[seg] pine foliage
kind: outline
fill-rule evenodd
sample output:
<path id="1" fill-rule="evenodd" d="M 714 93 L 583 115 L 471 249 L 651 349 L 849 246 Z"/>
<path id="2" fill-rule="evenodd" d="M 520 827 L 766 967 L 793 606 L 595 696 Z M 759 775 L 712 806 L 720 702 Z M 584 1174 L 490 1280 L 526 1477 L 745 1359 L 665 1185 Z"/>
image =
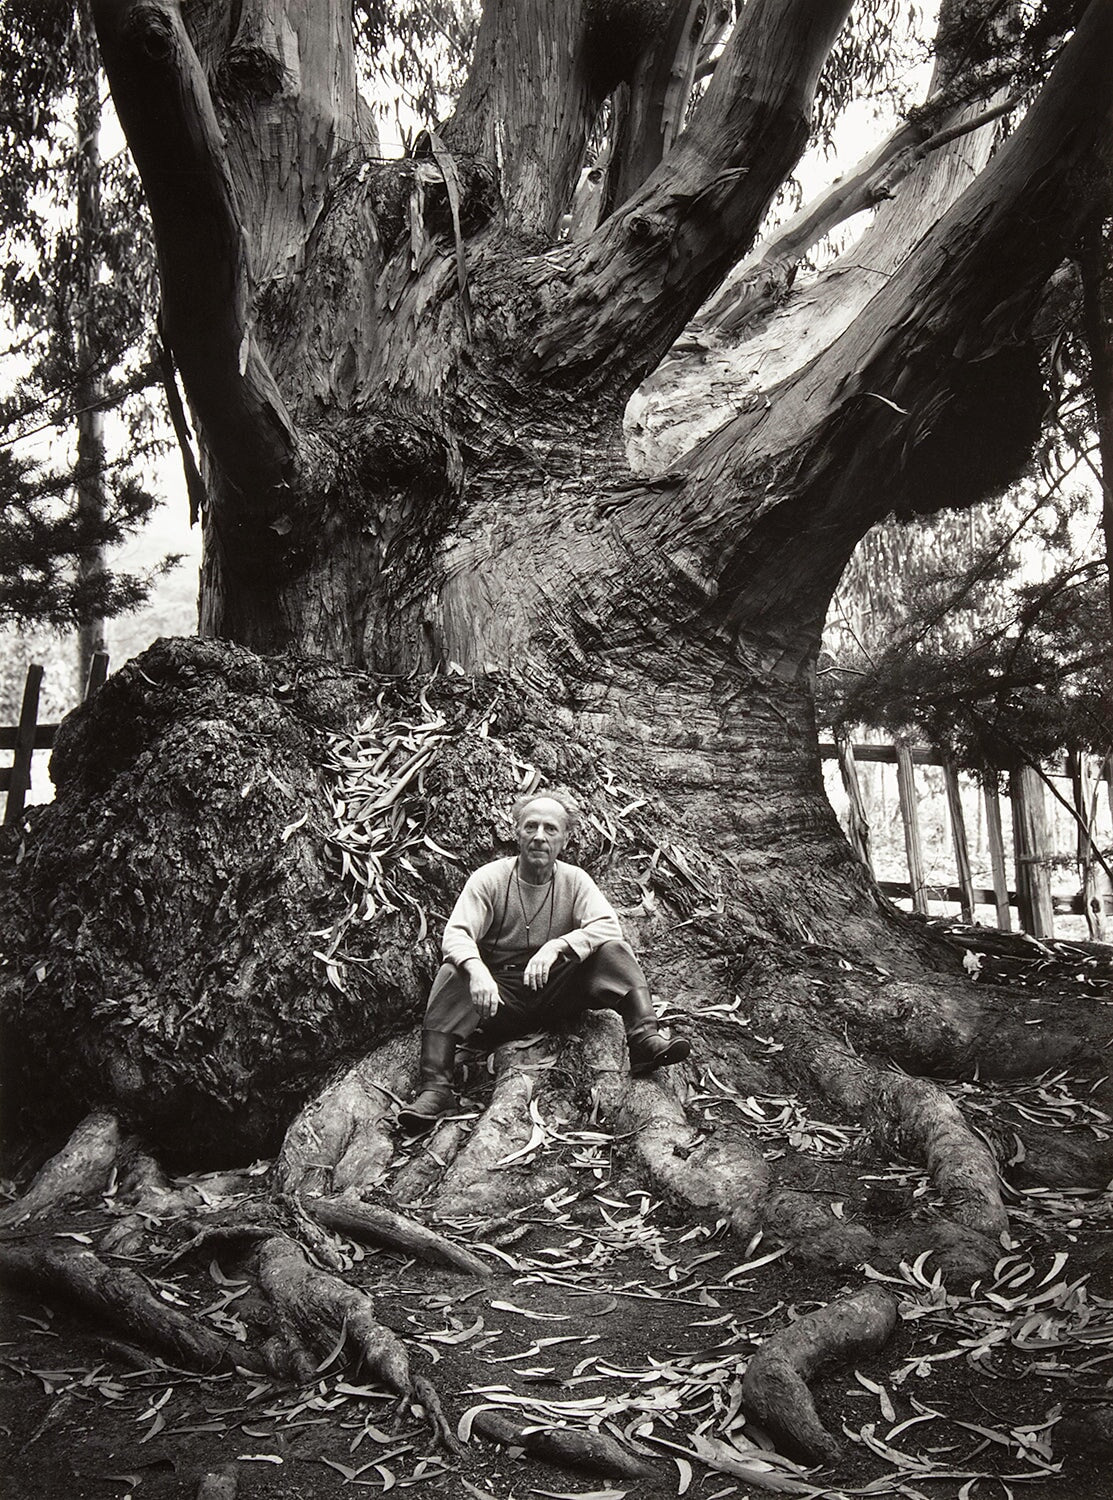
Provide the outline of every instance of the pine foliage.
<path id="1" fill-rule="evenodd" d="M 0 357 L 3 397 L 0 408 L 0 622 L 67 628 L 135 608 L 146 595 L 151 577 L 99 571 L 89 577 L 88 561 L 137 532 L 159 502 L 139 478 L 141 461 L 159 448 L 160 423 L 149 396 L 157 376 L 148 335 L 155 298 L 154 258 L 137 179 L 124 149 L 102 163 L 97 149 L 101 98 L 107 88 L 99 71 L 87 5 L 0 0 L 0 59 L 6 84 L 0 102 L 0 144 L 6 168 L 0 179 L 0 284 L 9 339 Z M 78 419 L 92 410 L 104 414 L 106 438 L 94 457 L 77 458 L 74 438 Z M 83 487 L 97 496 L 96 506 L 78 506 L 76 496 Z"/>

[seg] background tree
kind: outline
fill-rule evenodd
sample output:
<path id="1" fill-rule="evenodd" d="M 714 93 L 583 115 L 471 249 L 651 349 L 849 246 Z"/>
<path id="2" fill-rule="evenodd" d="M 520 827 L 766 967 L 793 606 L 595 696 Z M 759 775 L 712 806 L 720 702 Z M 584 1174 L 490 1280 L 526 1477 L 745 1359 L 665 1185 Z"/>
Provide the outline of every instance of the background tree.
<path id="1" fill-rule="evenodd" d="M 750 247 L 807 141 L 816 88 L 851 8 L 844 0 L 758 0 L 717 18 L 714 61 L 702 6 L 489 0 L 454 114 L 401 161 L 383 161 L 357 87 L 347 5 L 97 0 L 99 45 L 155 228 L 165 330 L 199 430 L 205 491 L 201 642 L 158 645 L 70 720 L 53 757 L 58 803 L 28 830 L 9 901 L 8 1068 L 19 1097 L 107 1105 L 183 1161 L 227 1159 L 273 1149 L 285 1210 L 336 1223 L 336 1195 L 382 1190 L 435 1212 L 501 1213 L 567 1181 L 566 1165 L 532 1159 L 535 1118 L 571 1120 L 592 1107 L 624 1133 L 628 1171 L 750 1235 L 757 1226 L 841 1265 L 931 1247 L 953 1277 L 993 1264 L 1007 1222 L 995 1154 L 933 1077 L 1018 1075 L 1088 1056 L 1089 1013 L 1066 999 L 1055 1015 L 973 992 L 956 952 L 892 910 L 850 854 L 823 794 L 814 723 L 814 673 L 826 606 L 857 540 L 879 518 L 971 505 L 1019 475 L 1041 431 L 1046 293 L 1109 189 L 1113 8 L 1106 2 L 1040 9 L 1025 27 L 992 5 L 943 10 L 934 107 L 853 175 L 854 191 L 881 205 L 856 255 L 797 300 L 784 265 L 846 213 L 848 184 L 770 250 Z M 938 1192 L 936 1213 L 874 1223 L 860 1194 L 840 1217 L 792 1152 L 771 1166 L 736 1114 L 700 1129 L 701 1073 L 630 1083 L 619 1037 L 602 1020 L 565 1042 L 557 1070 L 529 1051 L 501 1057 L 489 1104 L 472 1132 L 450 1121 L 425 1154 L 409 1158 L 390 1131 L 391 1099 L 413 1083 L 413 1025 L 433 962 L 433 934 L 464 869 L 498 848 L 514 790 L 560 778 L 576 785 L 591 813 L 581 854 L 610 888 L 662 994 L 731 1099 L 781 1086 L 805 1092 L 926 1166 Z M 741 260 L 743 269 L 689 367 L 690 407 L 665 421 L 668 460 L 632 470 L 622 426 L 627 400 Z M 256 1266 L 286 1338 L 260 1356 L 279 1368 L 312 1369 L 312 1332 L 352 1314 L 342 1285 L 312 1286 L 272 1216 Z M 638 81 L 606 169 L 623 183 L 592 232 L 562 239 L 601 114 Z M 1108 1180 L 1106 1146 L 1075 1147 L 1038 1128 L 1023 1130 L 1027 1180 Z M 90 1181 L 117 1152 L 116 1124 L 100 1115 L 57 1168 L 52 1182 Z M 696 108 L 661 90 L 665 70 L 688 87 L 715 61 Z M 335 1062 L 366 1055 L 285 1123 Z M 747 1054 L 748 1027 L 783 1049 L 767 1067 Z M 998 150 L 995 125 L 1018 102 L 1028 109 Z M 69 1285 L 100 1276 L 85 1259 Z"/>
<path id="2" fill-rule="evenodd" d="M 5 0 L 0 19 L 6 89 L 0 119 L 6 169 L 0 191 L 0 229 L 5 255 L 3 292 L 11 341 L 3 357 L 6 394 L 0 408 L 4 455 L 0 486 L 0 621 L 22 627 L 44 624 L 78 632 L 77 679 L 83 685 L 92 651 L 105 648 L 104 620 L 134 607 L 145 597 L 152 579 L 110 569 L 108 553 L 143 525 L 159 502 L 139 476 L 139 463 L 158 449 L 158 422 L 149 397 L 160 376 L 152 351 L 153 253 L 144 225 L 138 183 L 125 156 L 101 160 L 101 95 L 103 84 L 89 4 L 40 6 Z"/>

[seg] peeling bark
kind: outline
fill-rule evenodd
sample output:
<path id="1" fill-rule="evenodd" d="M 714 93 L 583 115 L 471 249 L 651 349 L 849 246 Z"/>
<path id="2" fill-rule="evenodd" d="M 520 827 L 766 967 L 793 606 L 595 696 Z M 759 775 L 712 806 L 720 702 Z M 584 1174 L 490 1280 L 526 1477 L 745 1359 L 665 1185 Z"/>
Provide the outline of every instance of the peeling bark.
<path id="1" fill-rule="evenodd" d="M 756 231 L 774 192 L 804 148 L 814 90 L 823 62 L 850 8 L 840 0 L 806 3 L 802 0 L 764 0 L 746 7 L 725 50 L 696 117 L 668 157 L 621 209 L 586 239 L 480 280 L 481 304 L 497 349 L 513 358 L 530 381 L 602 392 L 616 379 L 633 384 L 654 365 Z"/>

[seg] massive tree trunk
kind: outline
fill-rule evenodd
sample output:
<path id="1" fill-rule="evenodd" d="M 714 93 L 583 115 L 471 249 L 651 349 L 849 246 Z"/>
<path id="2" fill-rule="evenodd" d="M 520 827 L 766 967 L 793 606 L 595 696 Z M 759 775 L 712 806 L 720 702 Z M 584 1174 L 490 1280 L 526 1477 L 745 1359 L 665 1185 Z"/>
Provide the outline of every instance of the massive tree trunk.
<path id="1" fill-rule="evenodd" d="M 1085 1051 L 1079 1028 L 974 996 L 957 954 L 888 906 L 846 846 L 822 789 L 811 685 L 825 609 L 856 542 L 880 517 L 971 504 L 1009 483 L 1031 450 L 1043 406 L 1033 322 L 1044 288 L 1109 188 L 1113 7 L 1094 0 L 1021 125 L 961 193 L 956 179 L 903 207 L 883 285 L 778 378 L 655 472 L 632 470 L 621 429 L 626 401 L 752 243 L 773 196 L 804 148 L 818 75 L 848 13 L 846 0 L 751 0 L 727 40 L 702 102 L 682 132 L 665 78 L 690 78 L 707 21 L 699 6 L 489 1 L 456 115 L 410 161 L 381 161 L 355 86 L 346 3 L 95 0 L 103 57 L 156 227 L 166 336 L 196 416 L 207 496 L 200 643 L 161 646 L 121 672 L 69 726 L 56 755 L 57 809 L 28 834 L 35 851 L 18 880 L 21 977 L 7 999 L 23 1042 L 8 1058 L 17 1086 L 60 1076 L 62 1101 L 108 1104 L 184 1160 L 280 1151 L 275 1182 L 305 1203 L 388 1184 L 396 1201 L 493 1212 L 553 1190 L 548 1167 L 489 1173 L 517 1145 L 533 1078 L 547 1119 L 581 1107 L 530 1052 L 502 1058 L 488 1109 L 470 1137 L 450 1123 L 421 1160 L 399 1161 L 387 1102 L 413 1082 L 413 1032 L 442 917 L 462 871 L 498 847 L 506 802 L 524 779 L 572 782 L 593 815 L 581 856 L 611 889 L 659 994 L 696 1040 L 696 1061 L 671 1084 L 623 1081 L 622 1037 L 601 1021 L 562 1045 L 605 1116 L 630 1134 L 630 1169 L 748 1234 L 759 1224 L 838 1263 L 903 1255 L 928 1232 L 920 1217 L 877 1235 L 807 1195 L 792 1159 L 773 1172 L 738 1124 L 705 1135 L 688 1116 L 710 1057 L 728 1093 L 801 1089 L 925 1164 L 940 1194 L 933 1241 L 952 1272 L 991 1264 L 1006 1222 L 992 1154 L 929 1075 L 1018 1074 Z M 557 240 L 598 112 L 615 98 L 614 209 L 585 237 Z M 281 1142 L 286 1119 L 335 1064 L 376 1047 L 308 1104 Z M 1055 1176 L 1054 1144 L 1032 1132 L 1025 1170 Z M 79 1024 L 65 1060 L 46 1061 L 60 1014 Z M 777 1060 L 746 1057 L 750 1033 L 785 1049 Z M 1109 1174 L 1099 1150 L 1071 1169 Z M 727 1020 L 738 998 L 753 1033 Z"/>

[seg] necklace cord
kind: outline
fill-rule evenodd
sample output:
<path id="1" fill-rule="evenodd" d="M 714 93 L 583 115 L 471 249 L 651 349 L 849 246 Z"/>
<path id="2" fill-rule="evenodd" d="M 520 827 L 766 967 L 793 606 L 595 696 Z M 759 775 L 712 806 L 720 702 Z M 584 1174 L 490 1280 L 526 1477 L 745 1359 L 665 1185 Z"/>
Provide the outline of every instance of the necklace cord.
<path id="1" fill-rule="evenodd" d="M 550 939 L 555 905 L 555 872 L 550 878 L 547 891 L 531 916 L 527 910 L 518 869 L 514 867 L 514 878 L 517 889 L 519 903 L 525 927 L 526 944 L 530 943 L 532 926 L 538 919 L 548 905 L 549 911 L 545 942 Z"/>

